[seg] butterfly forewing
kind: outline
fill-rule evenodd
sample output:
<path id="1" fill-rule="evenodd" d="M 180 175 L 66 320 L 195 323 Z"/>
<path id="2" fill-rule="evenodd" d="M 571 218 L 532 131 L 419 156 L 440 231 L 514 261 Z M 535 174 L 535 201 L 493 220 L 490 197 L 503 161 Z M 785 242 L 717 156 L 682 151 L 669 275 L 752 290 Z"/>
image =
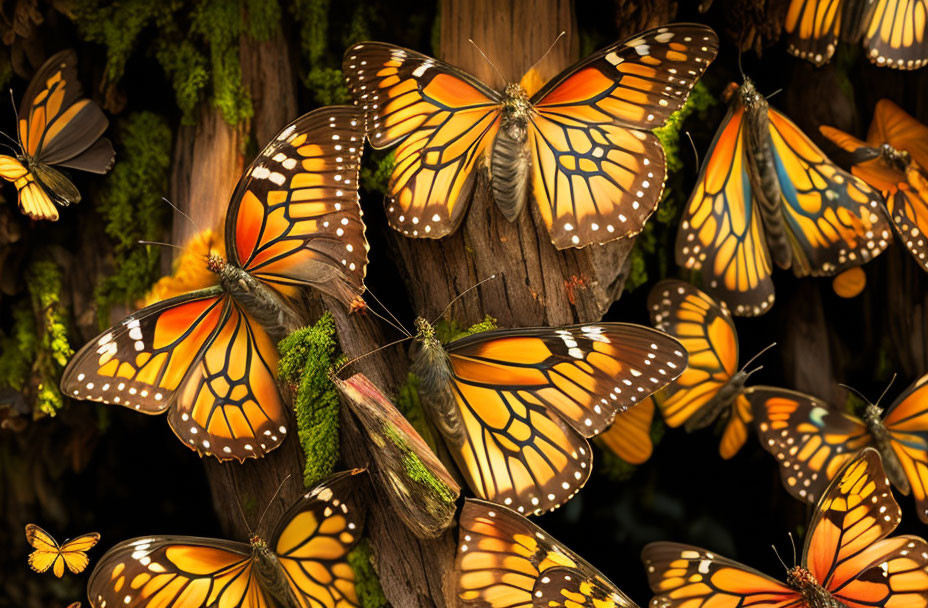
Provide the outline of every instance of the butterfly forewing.
<path id="1" fill-rule="evenodd" d="M 577 247 L 609 241 L 638 233 L 660 200 L 665 174 L 663 148 L 650 130 L 660 126 L 672 112 L 682 106 L 690 90 L 717 53 L 718 40 L 713 30 L 701 25 L 677 24 L 650 30 L 600 50 L 559 74 L 532 98 L 533 110 L 528 145 L 531 156 L 533 196 L 552 240 L 558 248 Z"/>
<path id="2" fill-rule="evenodd" d="M 759 208 L 752 196 L 752 186 L 749 178 L 743 106 L 736 101 L 724 119 L 710 147 L 695 188 L 683 212 L 676 243 L 676 260 L 678 265 L 701 272 L 704 284 L 724 298 L 738 315 L 761 315 L 772 305 L 774 298 L 770 256 L 765 239 Z"/>
<path id="3" fill-rule="evenodd" d="M 279 355 L 275 345 L 256 321 L 235 302 L 231 302 L 228 311 L 207 346 L 178 389 L 176 402 L 168 415 L 168 422 L 181 441 L 202 455 L 212 454 L 221 460 L 260 457 L 277 447 L 288 434 L 288 418 L 276 383 L 276 372 Z"/>
<path id="4" fill-rule="evenodd" d="M 292 590 L 305 608 L 320 606 L 339 608 L 357 607 L 359 603 L 356 593 L 354 572 L 347 561 L 347 555 L 360 538 L 364 520 L 364 513 L 356 491 L 364 478 L 362 470 L 356 469 L 334 475 L 305 494 L 282 518 L 271 544 L 281 566 L 285 572 Z"/>
<path id="5" fill-rule="evenodd" d="M 565 604 L 573 607 L 594 606 L 589 601 L 582 603 L 579 596 L 564 596 L 580 585 L 597 599 L 614 602 L 594 605 L 601 608 L 609 606 L 634 607 L 634 603 L 592 566 L 531 522 L 508 508 L 476 499 L 467 499 L 460 515 L 458 545 L 455 563 L 455 589 L 461 606 L 522 608 L 565 605 L 556 603 L 571 599 L 575 602 Z M 564 577 L 575 579 L 573 583 Z"/>
<path id="6" fill-rule="evenodd" d="M 131 315 L 87 344 L 71 359 L 62 376 L 61 389 L 63 393 L 76 398 L 121 405 L 151 414 L 163 412 L 173 401 L 190 368 L 204 352 L 216 330 L 228 316 L 228 301 L 217 286 L 153 304 Z"/>
<path id="7" fill-rule="evenodd" d="M 347 50 L 343 64 L 349 90 L 364 114 L 369 142 L 377 149 L 400 143 L 395 152 L 393 171 L 388 185 L 387 218 L 392 227 L 408 236 L 428 238 L 440 238 L 454 231 L 462 220 L 475 179 L 475 169 L 483 154 L 492 142 L 498 129 L 501 99 L 499 95 L 472 77 L 445 63 L 413 51 L 384 43 L 362 42 Z"/>
<path id="8" fill-rule="evenodd" d="M 784 488 L 796 498 L 811 503 L 818 501 L 831 481 L 842 469 L 843 465 L 861 449 L 873 442 L 863 420 L 833 408 L 817 398 L 794 391 L 771 387 L 757 386 L 748 388 L 745 393 L 753 408 L 758 438 L 762 446 L 778 460 Z"/>
<path id="9" fill-rule="evenodd" d="M 308 285 L 341 299 L 348 306 L 363 293 L 368 250 L 357 190 L 360 160 L 363 147 L 363 118 L 357 109 L 345 106 L 333 106 L 310 112 L 293 122 L 276 135 L 244 173 L 232 198 L 226 220 L 226 248 L 230 261 L 285 295 L 297 294 L 297 286 Z"/>
<path id="10" fill-rule="evenodd" d="M 918 516 L 923 522 L 928 523 L 928 375 L 924 375 L 909 386 L 887 411 L 883 422 L 890 435 L 890 445 L 902 468 L 911 488 L 917 507 Z"/>

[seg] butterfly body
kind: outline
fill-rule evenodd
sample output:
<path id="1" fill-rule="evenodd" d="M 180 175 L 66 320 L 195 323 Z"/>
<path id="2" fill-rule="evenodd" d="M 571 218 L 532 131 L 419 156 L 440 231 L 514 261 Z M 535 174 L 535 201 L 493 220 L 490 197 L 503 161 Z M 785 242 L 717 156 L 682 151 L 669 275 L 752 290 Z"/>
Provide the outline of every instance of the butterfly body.
<path id="1" fill-rule="evenodd" d="M 466 441 L 464 423 L 456 406 L 453 384 L 453 370 L 449 356 L 436 336 L 432 325 L 423 318 L 418 318 L 415 323 L 417 328 L 416 343 L 418 347 L 414 356 L 411 369 L 419 379 L 419 393 L 432 422 L 452 444 L 460 445 Z"/>
<path id="2" fill-rule="evenodd" d="M 504 90 L 500 116 L 500 129 L 494 140 L 490 156 L 489 174 L 494 197 L 498 207 L 508 221 L 515 221 L 524 206 L 527 199 L 531 162 L 531 158 L 526 143 L 532 107 L 526 92 L 519 84 L 511 83 Z"/>
<path id="3" fill-rule="evenodd" d="M 279 560 L 266 542 L 258 536 L 253 536 L 250 541 L 255 572 L 260 580 L 261 587 L 276 601 L 279 606 L 287 608 L 301 608 L 300 602 L 296 597 L 287 579 L 286 572 Z"/>
<path id="4" fill-rule="evenodd" d="M 789 569 L 787 575 L 787 584 L 798 591 L 802 597 L 806 608 L 849 608 L 837 599 L 817 581 L 813 574 L 807 569 L 798 565 Z"/>
<path id="5" fill-rule="evenodd" d="M 683 427 L 689 432 L 704 428 L 712 423 L 724 412 L 730 411 L 731 407 L 744 392 L 749 374 L 743 370 L 739 370 L 724 384 L 715 397 L 686 420 Z"/>
<path id="6" fill-rule="evenodd" d="M 883 409 L 873 404 L 868 404 L 862 418 L 871 437 L 873 445 L 880 453 L 886 474 L 892 483 L 904 494 L 910 494 L 910 485 L 902 465 L 896 455 L 892 445 L 893 438 L 883 422 Z"/>

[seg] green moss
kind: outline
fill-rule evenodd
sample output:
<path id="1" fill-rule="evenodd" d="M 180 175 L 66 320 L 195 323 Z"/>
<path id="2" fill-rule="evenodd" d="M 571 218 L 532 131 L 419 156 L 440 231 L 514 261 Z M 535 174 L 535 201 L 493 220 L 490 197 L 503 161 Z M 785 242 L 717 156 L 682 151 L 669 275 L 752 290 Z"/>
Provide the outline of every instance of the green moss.
<path id="1" fill-rule="evenodd" d="M 680 170 L 684 169 L 683 155 L 691 152 L 690 144 L 684 133 L 684 122 L 693 115 L 704 119 L 708 109 L 717 102 L 703 81 L 698 81 L 683 106 L 669 117 L 664 125 L 654 131 L 665 151 L 665 164 L 668 175 L 660 203 L 642 232 L 637 236 L 635 245 L 629 257 L 629 274 L 624 287 L 630 291 L 649 281 L 651 274 L 661 278 L 667 276 L 670 269 L 678 216 L 689 196 L 692 180 Z"/>
<path id="2" fill-rule="evenodd" d="M 239 39 L 242 32 L 242 8 L 239 3 L 226 0 L 200 0 L 192 10 L 190 32 L 205 41 L 210 59 L 213 94 L 212 104 L 219 109 L 228 124 L 237 124 L 254 115 L 250 97 L 243 84 L 239 48 Z"/>
<path id="3" fill-rule="evenodd" d="M 446 344 L 452 341 L 469 336 L 474 334 L 492 330 L 497 328 L 497 320 L 490 315 L 486 315 L 484 320 L 465 328 L 454 320 L 447 321 L 443 319 L 435 323 L 434 327 L 436 336 L 442 344 Z"/>
<path id="4" fill-rule="evenodd" d="M 157 240 L 163 233 L 170 218 L 169 209 L 160 198 L 167 190 L 172 151 L 171 132 L 165 120 L 159 115 L 149 112 L 133 113 L 119 123 L 117 130 L 118 161 L 107 177 L 96 201 L 96 208 L 103 218 L 106 232 L 114 241 L 114 270 L 97 287 L 96 295 L 99 324 L 108 327 L 110 306 L 119 303 L 130 303 L 142 296 L 159 276 L 160 248 L 138 245 L 138 240 Z"/>
<path id="5" fill-rule="evenodd" d="M 384 595 L 376 572 L 373 566 L 373 555 L 367 539 L 363 538 L 348 554 L 348 562 L 355 574 L 355 586 L 361 608 L 389 608 L 389 603 Z"/>
<path id="6" fill-rule="evenodd" d="M 8 387 L 18 392 L 25 388 L 30 376 L 32 364 L 38 345 L 37 331 L 31 305 L 28 300 L 22 300 L 13 311 L 13 319 L 12 332 L 8 335 L 0 335 L 0 387 Z"/>
<path id="7" fill-rule="evenodd" d="M 360 181 L 363 188 L 369 191 L 375 191 L 383 194 L 387 194 L 388 183 L 395 163 L 395 150 L 388 151 L 374 151 L 367 155 L 366 166 L 362 167 L 360 174 Z"/>
<path id="8" fill-rule="evenodd" d="M 434 496 L 446 504 L 453 504 L 457 498 L 457 493 L 434 475 L 422 461 L 402 435 L 389 425 L 384 425 L 384 435 L 401 451 L 403 469 L 409 479 L 424 487 Z"/>
<path id="9" fill-rule="evenodd" d="M 62 287 L 62 276 L 58 265 L 51 261 L 43 260 L 32 263 L 28 270 L 26 279 L 33 311 L 36 319 L 37 338 L 32 366 L 32 377 L 38 380 L 35 406 L 37 413 L 53 416 L 63 407 L 63 399 L 58 387 L 58 381 L 69 359 L 74 353 L 68 339 L 69 328 L 61 300 Z"/>
<path id="10" fill-rule="evenodd" d="M 337 346 L 334 319 L 326 312 L 314 325 L 298 329 L 282 340 L 278 346 L 281 356 L 278 366 L 279 377 L 297 388 L 294 400 L 299 439 L 305 456 L 304 483 L 308 488 L 332 474 L 339 456 L 339 401 L 336 389 L 328 375 L 329 370 L 340 363 L 341 358 L 335 355 Z"/>
<path id="11" fill-rule="evenodd" d="M 169 41 L 159 41 L 155 53 L 156 58 L 164 70 L 174 89 L 176 102 L 182 113 L 182 124 L 195 124 L 194 110 L 210 80 L 210 71 L 207 59 L 190 40 L 183 40 L 179 42 Z"/>

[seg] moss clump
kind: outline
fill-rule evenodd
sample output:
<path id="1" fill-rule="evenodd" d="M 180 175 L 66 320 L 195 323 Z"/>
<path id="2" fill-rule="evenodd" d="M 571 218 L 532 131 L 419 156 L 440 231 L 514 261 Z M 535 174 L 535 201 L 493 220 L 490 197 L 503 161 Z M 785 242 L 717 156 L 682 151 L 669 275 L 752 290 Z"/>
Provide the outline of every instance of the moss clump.
<path id="1" fill-rule="evenodd" d="M 373 555 L 366 537 L 362 539 L 348 554 L 347 560 L 355 575 L 355 588 L 361 608 L 385 608 L 390 605 L 383 592 L 376 572 L 373 566 Z"/>
<path id="2" fill-rule="evenodd" d="M 440 479 L 436 477 L 422 461 L 403 436 L 396 431 L 392 426 L 384 425 L 384 434 L 397 448 L 401 454 L 401 462 L 405 473 L 409 479 L 427 489 L 431 494 L 445 504 L 453 504 L 459 495 Z"/>
<path id="3" fill-rule="evenodd" d="M 330 313 L 326 313 L 313 325 L 298 329 L 282 340 L 278 346 L 281 356 L 278 366 L 279 377 L 295 387 L 294 406 L 296 414 L 299 438 L 305 457 L 304 473 L 303 477 L 305 486 L 312 486 L 332 474 L 339 456 L 339 402 L 337 390 L 327 374 L 331 368 L 340 364 L 342 358 L 335 355 L 337 346 L 334 320 Z"/>
<path id="4" fill-rule="evenodd" d="M 143 296 L 159 275 L 160 249 L 138 246 L 138 240 L 155 240 L 162 234 L 169 219 L 168 208 L 160 198 L 167 189 L 171 160 L 172 137 L 170 128 L 164 118 L 151 112 L 133 113 L 118 125 L 117 140 L 119 158 L 96 200 L 96 208 L 105 221 L 105 231 L 114 241 L 114 268 L 112 274 L 101 281 L 96 291 L 98 318 L 101 326 L 109 325 L 109 310 L 114 303 L 130 303 Z"/>
<path id="5" fill-rule="evenodd" d="M 23 300 L 13 312 L 13 322 L 11 334 L 0 336 L 0 387 L 10 388 L 17 392 L 21 392 L 26 387 L 37 348 L 37 332 L 34 317 L 31 306 L 28 300 Z"/>
<path id="6" fill-rule="evenodd" d="M 484 320 L 465 328 L 456 321 L 452 320 L 448 321 L 442 319 L 435 324 L 435 335 L 443 345 L 455 340 L 469 336 L 474 334 L 492 330 L 497 328 L 497 320 L 490 315 L 486 315 Z"/>
<path id="7" fill-rule="evenodd" d="M 636 243 L 629 257 L 629 275 L 625 284 L 626 290 L 633 290 L 648 281 L 650 273 L 662 278 L 667 276 L 673 253 L 673 245 L 676 233 L 676 220 L 689 195 L 689 181 L 680 173 L 684 166 L 682 158 L 689 148 L 688 140 L 681 140 L 683 124 L 692 114 L 704 119 L 709 107 L 717 102 L 703 81 L 698 81 L 683 106 L 669 117 L 664 125 L 654 131 L 665 151 L 665 164 L 668 175 L 661 200 L 654 214 L 649 220 L 644 229 L 636 238 Z"/>

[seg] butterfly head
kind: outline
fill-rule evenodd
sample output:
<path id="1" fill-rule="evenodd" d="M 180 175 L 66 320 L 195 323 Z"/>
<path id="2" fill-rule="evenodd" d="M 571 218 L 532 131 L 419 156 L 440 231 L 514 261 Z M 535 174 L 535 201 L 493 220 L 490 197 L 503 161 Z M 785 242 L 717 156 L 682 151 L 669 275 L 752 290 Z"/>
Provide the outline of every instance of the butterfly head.
<path id="1" fill-rule="evenodd" d="M 264 552 L 268 551 L 268 543 L 255 533 L 249 538 L 249 542 L 254 552 Z"/>
<path id="2" fill-rule="evenodd" d="M 766 106 L 766 99 L 758 91 L 754 83 L 749 78 L 745 77 L 743 84 L 739 87 L 738 91 L 741 101 L 745 108 L 760 108 Z"/>
<path id="3" fill-rule="evenodd" d="M 904 171 L 911 161 L 911 156 L 907 151 L 896 149 L 888 143 L 883 143 L 879 149 L 880 155 L 887 163 L 900 170 Z"/>
<path id="4" fill-rule="evenodd" d="M 504 88 L 502 125 L 510 137 L 517 141 L 523 141 L 526 129 L 526 125 L 531 113 L 532 107 L 526 90 L 519 83 L 510 83 Z"/>
<path id="5" fill-rule="evenodd" d="M 797 565 L 789 569 L 787 575 L 787 583 L 796 590 L 803 590 L 819 586 L 818 582 L 812 574 L 806 569 L 801 566 Z"/>
<path id="6" fill-rule="evenodd" d="M 219 255 L 213 252 L 206 255 L 206 263 L 208 270 L 220 276 L 227 265 L 227 262 Z"/>

